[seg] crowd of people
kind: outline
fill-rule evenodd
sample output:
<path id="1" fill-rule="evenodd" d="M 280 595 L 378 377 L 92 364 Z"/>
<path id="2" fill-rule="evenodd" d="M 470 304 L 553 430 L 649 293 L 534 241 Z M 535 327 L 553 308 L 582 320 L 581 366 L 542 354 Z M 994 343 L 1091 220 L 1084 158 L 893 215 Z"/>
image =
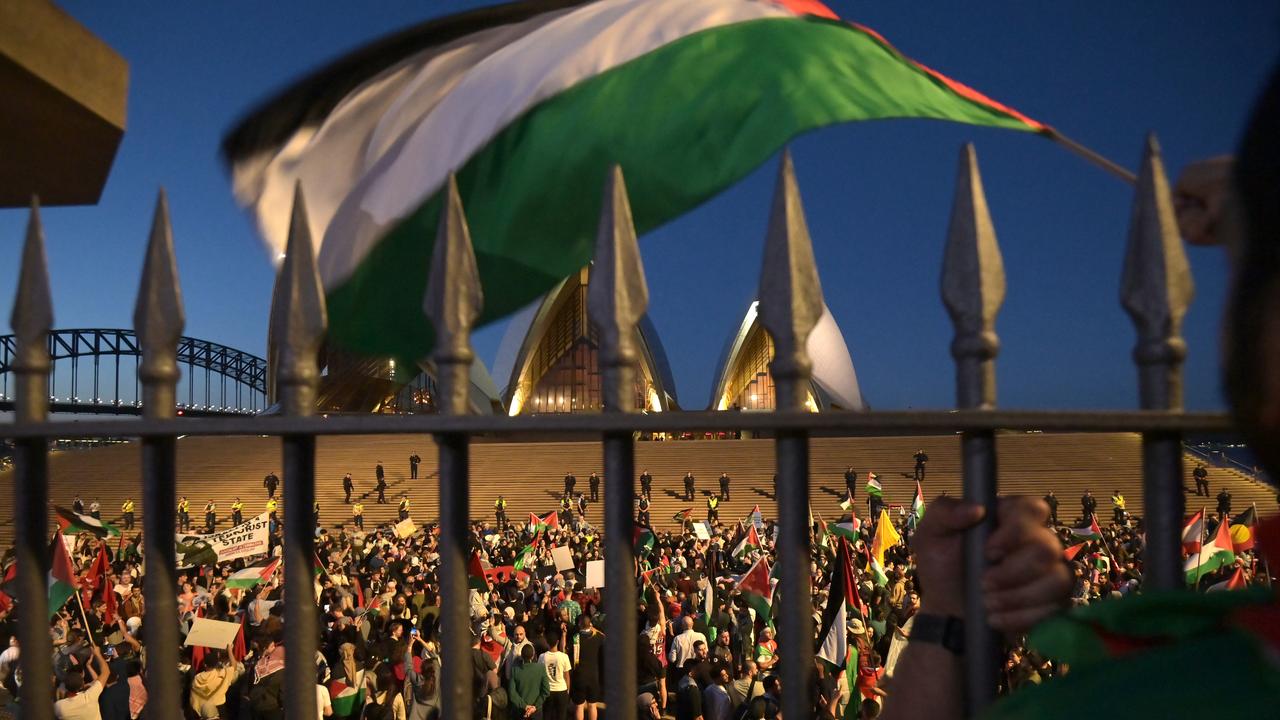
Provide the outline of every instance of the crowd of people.
<path id="1" fill-rule="evenodd" d="M 789 659 L 770 607 L 777 523 L 759 513 L 704 523 L 690 515 L 650 524 L 647 504 L 653 481 L 645 471 L 636 498 L 639 601 L 638 706 L 642 717 L 717 720 L 778 717 L 782 694 L 778 671 Z M 470 596 L 476 717 L 593 720 L 599 715 L 609 663 L 603 639 L 618 627 L 604 615 L 603 589 L 587 586 L 587 563 L 603 558 L 602 536 L 584 514 L 569 505 L 518 523 L 507 518 L 504 498 L 495 501 L 495 522 L 473 522 L 470 548 L 483 572 Z M 370 530 L 348 524 L 335 532 L 317 531 L 315 583 L 323 618 L 315 666 L 319 718 L 423 720 L 440 716 L 438 546 L 432 524 L 406 535 L 390 523 Z M 862 475 L 846 472 L 847 495 L 829 523 L 817 514 L 810 529 L 815 625 L 822 632 L 825 610 L 842 597 L 837 585 L 848 572 L 853 595 L 842 633 L 849 653 L 820 660 L 814 670 L 814 718 L 875 718 L 884 702 L 910 683 L 898 673 L 923 601 L 914 533 L 923 531 L 922 510 L 885 504 L 876 474 L 867 474 L 867 505 L 853 504 Z M 87 532 L 73 535 L 69 557 L 82 589 L 54 614 L 50 627 L 55 643 L 51 692 L 56 692 L 58 717 L 121 720 L 145 717 L 149 670 L 144 666 L 147 616 L 140 580 L 143 569 L 136 536 L 102 537 Z M 228 647 L 185 646 L 181 670 L 188 719 L 276 720 L 284 715 L 283 572 L 275 563 L 245 583 L 243 569 L 263 567 L 263 557 L 181 569 L 177 597 L 184 635 L 202 618 L 239 624 L 240 630 Z M 1053 528 L 1066 554 L 1051 561 L 1069 568 L 1072 588 L 1062 599 L 1081 606 L 1134 592 L 1142 587 L 1142 522 L 1124 513 L 1094 536 L 1084 532 L 1098 524 L 1087 494 L 1073 525 Z M 1015 641 L 1009 646 L 1001 690 L 1009 692 L 1063 672 L 1064 667 Z M 16 705 L 18 647 L 12 633 L 21 609 L 6 601 L 0 632 L 9 636 L 9 651 L 0 657 L 0 681 Z M 1242 572 L 1245 584 L 1256 581 L 1254 557 L 1247 551 L 1196 581 L 1205 589 Z M 1051 491 L 1035 518 L 1041 530 L 1056 525 L 1057 502 Z M 268 558 L 280 556 L 281 526 L 275 518 Z M 576 479 L 567 472 L 564 498 L 572 496 Z M 924 478 L 923 452 L 917 454 L 915 478 Z M 719 489 L 727 498 L 730 478 L 722 474 Z M 598 492 L 599 477 L 592 472 L 589 491 Z"/>

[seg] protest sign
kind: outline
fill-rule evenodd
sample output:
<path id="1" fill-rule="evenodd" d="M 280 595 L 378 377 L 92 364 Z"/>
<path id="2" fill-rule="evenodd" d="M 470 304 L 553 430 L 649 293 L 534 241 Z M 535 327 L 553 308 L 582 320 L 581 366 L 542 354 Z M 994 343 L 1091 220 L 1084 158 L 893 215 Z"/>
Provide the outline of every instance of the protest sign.
<path id="1" fill-rule="evenodd" d="M 186 638 L 185 646 L 197 646 L 220 649 L 224 649 L 233 644 L 240 627 L 240 623 L 218 621 L 206 618 L 195 618 L 190 631 Z"/>
<path id="2" fill-rule="evenodd" d="M 574 564 L 571 549 L 566 546 L 556 546 L 551 549 L 551 554 L 557 571 L 574 570 Z"/>
<path id="3" fill-rule="evenodd" d="M 176 556 L 178 568 L 218 563 L 267 553 L 269 544 L 269 516 L 265 512 L 227 530 L 211 534 L 178 534 L 176 541 Z"/>
<path id="4" fill-rule="evenodd" d="M 591 560 L 586 563 L 586 587 L 591 588 L 603 588 L 605 584 L 604 568 L 605 564 L 605 560 Z"/>

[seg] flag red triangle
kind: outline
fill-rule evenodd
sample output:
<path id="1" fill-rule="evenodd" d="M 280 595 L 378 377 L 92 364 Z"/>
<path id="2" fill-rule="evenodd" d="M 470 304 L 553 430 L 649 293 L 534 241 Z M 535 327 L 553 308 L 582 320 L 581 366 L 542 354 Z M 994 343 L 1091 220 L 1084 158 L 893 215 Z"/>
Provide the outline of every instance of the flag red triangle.
<path id="1" fill-rule="evenodd" d="M 1068 562 L 1073 560 L 1077 556 L 1087 543 L 1080 543 L 1064 549 L 1064 557 Z"/>

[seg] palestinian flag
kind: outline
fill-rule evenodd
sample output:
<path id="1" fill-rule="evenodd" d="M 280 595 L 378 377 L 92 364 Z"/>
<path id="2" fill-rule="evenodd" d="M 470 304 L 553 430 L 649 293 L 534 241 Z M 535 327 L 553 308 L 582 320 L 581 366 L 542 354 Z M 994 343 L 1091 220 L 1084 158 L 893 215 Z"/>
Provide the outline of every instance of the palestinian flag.
<path id="1" fill-rule="evenodd" d="M 625 171 L 636 229 L 640 235 L 698 206 L 747 175 L 797 135 L 836 123 L 893 118 L 927 118 L 1052 135 L 1051 129 L 903 55 L 872 29 L 841 21 L 817 0 L 528 0 L 437 18 L 361 48 L 290 86 L 239 123 L 222 142 L 237 199 L 252 210 L 273 258 L 284 252 L 295 185 L 301 183 L 327 300 L 330 336 L 337 344 L 378 356 L 423 358 L 433 346 L 433 332 L 421 307 L 447 181 L 455 173 L 475 250 L 485 300 L 480 325 L 506 316 L 536 299 L 591 260 L 603 180 L 614 163 Z"/>
<path id="2" fill-rule="evenodd" d="M 534 545 L 530 544 L 521 549 L 514 560 L 513 567 L 516 571 L 523 571 L 529 565 L 529 561 L 534 549 Z"/>
<path id="3" fill-rule="evenodd" d="M 1230 521 L 1229 532 L 1233 545 L 1234 552 L 1238 553 L 1252 549 L 1255 544 L 1255 528 L 1257 524 L 1256 508 L 1252 506 L 1238 515 Z"/>
<path id="4" fill-rule="evenodd" d="M 686 508 L 675 513 L 672 517 L 672 521 L 679 524 L 683 524 L 690 521 L 692 518 L 693 512 L 693 508 Z"/>
<path id="5" fill-rule="evenodd" d="M 873 473 L 868 473 L 868 478 L 866 487 L 866 491 L 869 495 L 881 498 L 883 497 L 882 487 L 877 475 Z"/>
<path id="6" fill-rule="evenodd" d="M 54 506 L 60 530 L 64 535 L 69 535 L 81 533 L 89 533 L 101 538 L 121 535 L 120 530 L 115 526 L 96 519 L 89 515 L 79 514 L 73 511 L 59 506 Z"/>
<path id="7" fill-rule="evenodd" d="M 529 529 L 536 535 L 551 529 L 559 530 L 560 526 L 559 517 L 557 511 L 551 511 L 540 516 L 533 513 L 529 513 Z"/>
<path id="8" fill-rule="evenodd" d="M 490 587 L 478 552 L 473 552 L 467 564 L 468 587 L 483 592 L 489 591 Z"/>
<path id="9" fill-rule="evenodd" d="M 1102 533 L 1095 517 L 1091 517 L 1089 527 L 1074 528 L 1070 528 L 1070 533 L 1076 537 L 1088 540 L 1102 540 Z"/>
<path id="10" fill-rule="evenodd" d="M 830 532 L 843 538 L 851 543 L 856 542 L 860 537 L 858 533 L 860 528 L 860 522 L 855 518 L 853 522 L 843 523 L 839 523 L 827 526 Z"/>
<path id="11" fill-rule="evenodd" d="M 225 584 L 229 588 L 248 589 L 269 580 L 279 565 L 281 561 L 277 558 L 267 562 L 249 566 L 231 575 Z"/>
<path id="12" fill-rule="evenodd" d="M 846 627 L 848 608 L 858 606 L 854 585 L 853 572 L 848 543 L 842 539 L 838 541 L 837 557 L 831 573 L 826 606 L 822 612 L 816 655 L 827 662 L 835 669 L 842 667 L 848 656 L 848 633 Z"/>
<path id="13" fill-rule="evenodd" d="M 748 524 L 754 525 L 758 528 L 763 527 L 763 516 L 759 505 L 755 504 L 747 517 Z"/>
<path id="14" fill-rule="evenodd" d="M 78 590 L 78 585 L 73 564 L 64 542 L 62 534 L 58 531 L 54 536 L 51 546 L 51 563 L 49 573 L 47 577 L 48 599 L 48 621 L 53 618 Z"/>
<path id="15" fill-rule="evenodd" d="M 1069 562 L 1075 559 L 1076 556 L 1084 549 L 1088 542 L 1083 542 L 1064 549 L 1064 559 Z"/>
<path id="16" fill-rule="evenodd" d="M 1204 512 L 1202 509 L 1190 517 L 1184 526 L 1181 537 L 1183 552 L 1192 554 L 1199 553 L 1201 549 L 1205 532 Z"/>
<path id="17" fill-rule="evenodd" d="M 762 548 L 762 543 L 754 525 L 748 527 L 740 542 L 734 548 L 731 554 L 736 558 L 740 558 L 753 550 L 758 550 Z"/>
<path id="18" fill-rule="evenodd" d="M 652 551 L 656 541 L 656 537 L 650 527 L 644 526 L 637 526 L 633 528 L 633 545 L 635 555 L 642 556 Z"/>
<path id="19" fill-rule="evenodd" d="M 893 527 L 887 511 L 882 509 L 876 528 L 876 532 L 870 550 L 873 560 L 882 568 L 884 564 L 884 555 L 887 549 L 901 543 L 901 537 Z"/>
<path id="20" fill-rule="evenodd" d="M 331 680 L 327 685 L 331 700 L 331 705 L 334 715 L 341 717 L 349 717 L 357 715 L 364 705 L 364 689 L 348 685 L 340 680 Z"/>
<path id="21" fill-rule="evenodd" d="M 318 578 L 327 573 L 323 564 L 320 560 L 317 553 L 313 549 L 313 576 Z"/>
<path id="22" fill-rule="evenodd" d="M 925 503 L 923 499 L 922 489 L 919 480 L 916 484 L 915 494 L 912 501 L 909 520 L 912 526 L 915 527 L 922 521 L 925 511 Z"/>
<path id="23" fill-rule="evenodd" d="M 1199 552 L 1188 558 L 1184 565 L 1187 585 L 1197 585 L 1201 578 L 1223 567 L 1234 563 L 1235 559 L 1233 544 L 1227 522 L 1221 522 L 1213 540 L 1205 544 Z"/>
<path id="24" fill-rule="evenodd" d="M 1206 592 L 1210 592 L 1240 590 L 1246 589 L 1248 585 L 1243 568 L 1237 568 L 1231 577 L 1208 588 Z"/>
<path id="25" fill-rule="evenodd" d="M 766 558 L 762 557 L 739 579 L 736 589 L 741 593 L 748 605 L 754 609 L 758 616 L 770 623 L 772 615 L 772 585 L 769 566 Z"/>

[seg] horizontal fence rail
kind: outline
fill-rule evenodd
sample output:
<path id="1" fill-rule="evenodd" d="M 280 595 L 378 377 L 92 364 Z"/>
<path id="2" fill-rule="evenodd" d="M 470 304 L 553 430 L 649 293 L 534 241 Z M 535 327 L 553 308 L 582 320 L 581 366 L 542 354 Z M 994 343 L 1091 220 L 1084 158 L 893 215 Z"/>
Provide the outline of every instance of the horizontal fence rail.
<path id="1" fill-rule="evenodd" d="M 1182 438 L 1189 433 L 1226 433 L 1233 427 L 1224 413 L 1183 413 L 1181 367 L 1186 347 L 1178 333 L 1193 292 L 1157 144 L 1148 140 L 1136 188 L 1120 300 L 1135 322 L 1141 410 L 1052 412 L 996 409 L 996 318 L 1006 292 L 1004 271 L 972 145 L 962 148 L 941 276 L 941 296 L 955 327 L 957 410 L 810 413 L 802 410 L 812 368 L 805 344 L 824 307 L 817 268 L 790 155 L 784 153 L 774 195 L 759 286 L 760 319 L 773 341 L 777 412 L 638 412 L 632 390 L 638 354 L 635 327 L 647 308 L 648 293 L 621 167 L 611 168 L 604 184 L 588 312 L 598 332 L 604 411 L 599 414 L 468 415 L 468 373 L 474 357 L 469 334 L 484 302 L 465 213 L 453 177 L 449 181 L 422 306 L 435 331 L 435 415 L 316 415 L 317 353 L 326 333 L 326 311 L 300 185 L 295 196 L 287 250 L 273 298 L 270 342 L 275 378 L 258 358 L 228 357 L 221 346 L 183 344 L 184 317 L 166 198 L 158 200 L 129 342 L 107 350 L 138 355 L 144 418 L 124 421 L 47 422 L 50 355 L 63 345 L 51 341 L 52 309 L 38 209 L 33 205 L 5 359 L 13 375 L 15 420 L 0 433 L 15 440 L 18 594 L 23 613 L 45 613 L 47 444 L 52 438 L 141 437 L 146 563 L 145 593 L 151 717 L 181 717 L 180 685 L 170 673 L 178 658 L 174 554 L 175 440 L 180 436 L 268 435 L 281 437 L 286 516 L 283 558 L 287 576 L 308 578 L 314 555 L 315 450 L 319 435 L 432 434 L 439 448 L 442 717 L 470 718 L 476 705 L 471 679 L 467 565 L 475 559 L 469 546 L 469 444 L 476 435 L 598 434 L 606 473 L 606 615 L 613 620 L 607 641 L 610 675 L 605 691 L 610 718 L 635 719 L 637 612 L 633 511 L 636 434 L 690 431 L 749 431 L 777 438 L 779 614 L 785 717 L 809 717 L 813 708 L 814 642 L 808 528 L 810 438 L 819 435 L 961 434 L 964 496 L 993 510 L 1002 432 L 1135 432 L 1143 434 L 1144 494 L 1148 511 L 1150 587 L 1178 588 L 1182 505 Z M 964 714 L 976 715 L 995 698 L 1000 644 L 987 622 L 979 580 L 987 567 L 982 545 L 995 528 L 996 512 L 966 534 Z M 246 417 L 175 418 L 175 401 L 182 364 L 207 366 L 264 390 L 274 380 L 280 414 Z M 300 581 L 285 592 L 285 656 L 305 660 L 286 663 L 284 686 L 289 720 L 315 718 L 314 667 L 318 613 L 312 584 Z M 45 623 L 21 623 L 24 718 L 53 718 L 47 682 L 50 641 Z"/>

